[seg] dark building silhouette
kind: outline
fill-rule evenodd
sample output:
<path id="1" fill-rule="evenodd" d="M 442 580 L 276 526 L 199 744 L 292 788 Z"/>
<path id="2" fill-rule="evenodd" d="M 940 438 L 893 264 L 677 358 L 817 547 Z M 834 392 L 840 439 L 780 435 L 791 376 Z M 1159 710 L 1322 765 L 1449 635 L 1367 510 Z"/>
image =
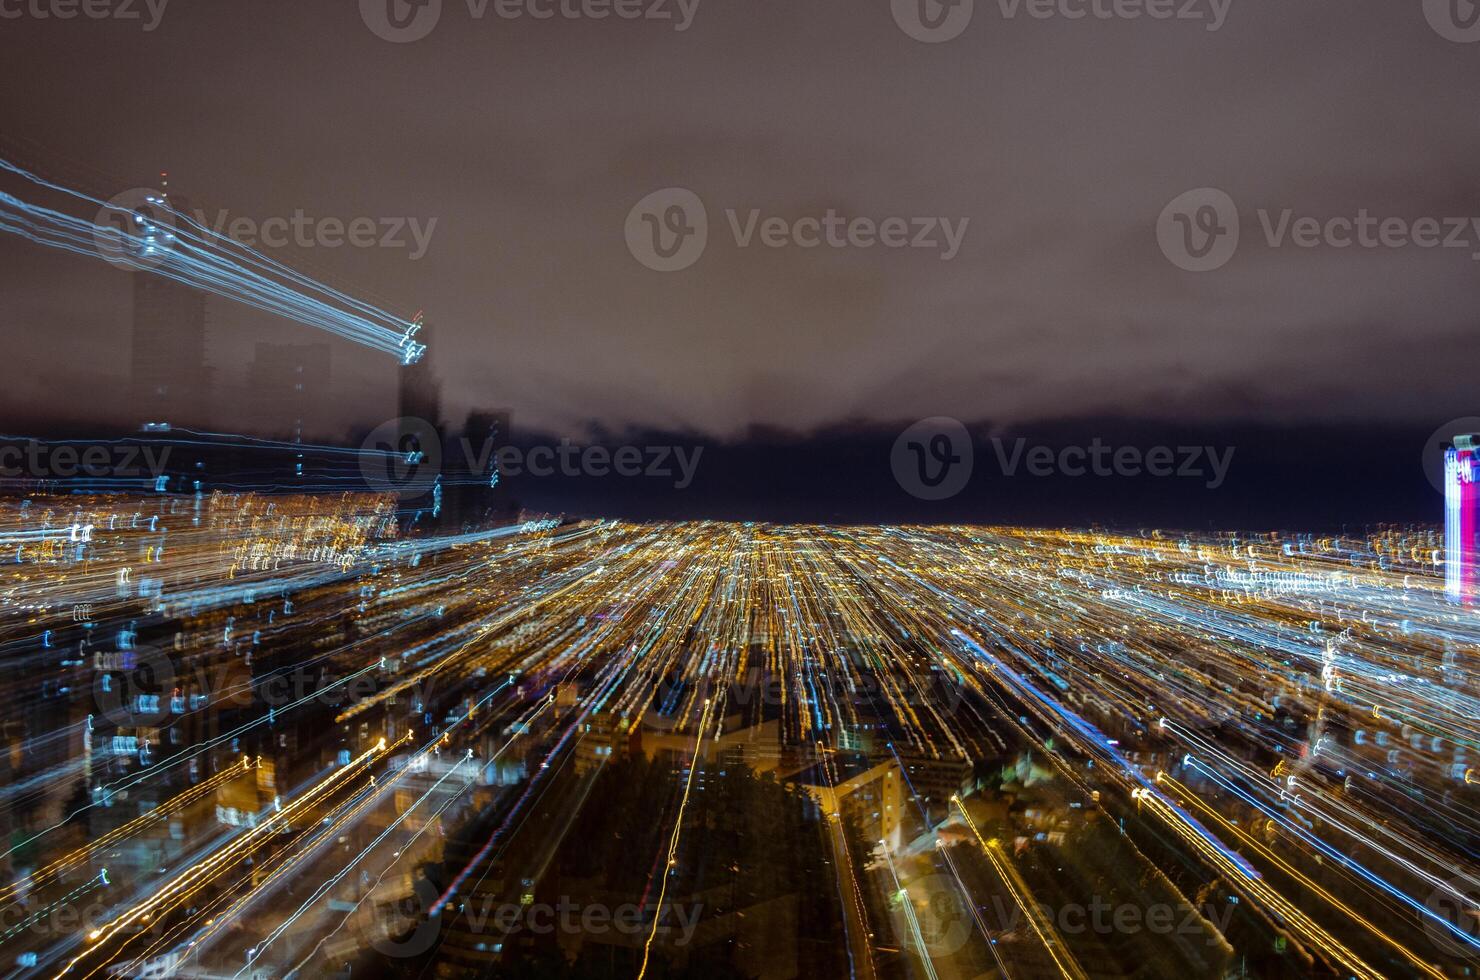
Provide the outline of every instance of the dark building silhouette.
<path id="1" fill-rule="evenodd" d="M 422 419 L 440 431 L 442 426 L 440 383 L 435 371 L 435 359 L 436 350 L 432 337 L 432 327 L 423 324 L 414 340 L 426 346 L 426 350 L 417 362 L 402 365 L 399 370 L 399 415 L 404 418 Z"/>
<path id="2" fill-rule="evenodd" d="M 131 366 L 133 409 L 140 423 L 164 422 L 205 424 L 209 416 L 212 379 L 206 360 L 207 319 L 205 294 L 172 279 L 167 275 L 170 263 L 180 259 L 168 256 L 155 268 L 135 271 L 134 282 Z M 169 193 L 167 175 L 161 175 L 162 190 L 172 211 L 185 214 L 191 210 L 186 200 Z"/>
<path id="3" fill-rule="evenodd" d="M 479 526 L 513 519 L 519 509 L 497 471 L 498 451 L 511 443 L 511 413 L 507 410 L 469 412 L 459 438 L 447 443 L 444 454 L 443 469 L 447 485 L 444 497 L 444 519 L 451 526 Z"/>

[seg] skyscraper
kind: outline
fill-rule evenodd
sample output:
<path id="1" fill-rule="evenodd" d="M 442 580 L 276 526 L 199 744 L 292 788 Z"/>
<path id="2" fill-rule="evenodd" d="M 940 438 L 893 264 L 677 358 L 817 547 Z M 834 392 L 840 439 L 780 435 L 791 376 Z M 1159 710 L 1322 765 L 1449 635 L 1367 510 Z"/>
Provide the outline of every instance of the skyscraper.
<path id="1" fill-rule="evenodd" d="M 509 445 L 512 438 L 511 425 L 512 411 L 506 409 L 497 411 L 472 411 L 467 415 L 463 430 L 468 464 L 473 476 L 491 476 L 495 470 L 494 455 L 500 447 Z"/>
<path id="2" fill-rule="evenodd" d="M 1446 591 L 1452 601 L 1473 605 L 1477 596 L 1476 559 L 1477 506 L 1480 502 L 1480 452 L 1480 435 L 1460 435 L 1455 437 L 1453 446 L 1445 452 L 1445 549 Z"/>
<path id="3" fill-rule="evenodd" d="M 517 506 L 509 494 L 507 485 L 498 473 L 497 455 L 500 449 L 511 444 L 511 412 L 507 410 L 495 411 L 472 411 L 466 417 L 461 438 L 457 441 L 447 465 L 451 479 L 444 509 L 451 524 L 479 525 L 493 517 L 504 517 L 517 512 Z"/>
<path id="4" fill-rule="evenodd" d="M 398 384 L 399 413 L 401 428 L 398 449 L 402 452 L 414 449 L 423 454 L 421 464 L 438 472 L 429 493 L 404 504 L 401 510 L 402 518 L 409 526 L 428 514 L 433 520 L 443 517 L 444 482 L 440 470 L 443 464 L 446 433 L 441 420 L 440 384 L 435 373 L 431 328 L 424 323 L 422 314 L 418 312 L 412 322 L 418 326 L 413 339 L 425 348 L 420 357 L 412 363 L 403 363 L 399 369 Z"/>
<path id="5" fill-rule="evenodd" d="M 211 373 L 206 364 L 206 294 L 167 277 L 168 266 L 179 257 L 166 257 L 155 270 L 144 269 L 134 272 L 131 368 L 133 407 L 138 422 L 205 423 L 210 413 Z M 169 194 L 167 174 L 161 174 L 161 190 L 173 212 L 189 213 L 187 201 Z"/>
<path id="6" fill-rule="evenodd" d="M 414 339 L 426 347 L 425 353 L 413 363 L 401 365 L 399 369 L 399 413 L 401 417 L 424 420 L 434 428 L 441 429 L 440 385 L 435 373 L 433 358 L 432 328 L 422 323 Z M 421 323 L 421 314 L 417 314 L 415 322 Z"/>

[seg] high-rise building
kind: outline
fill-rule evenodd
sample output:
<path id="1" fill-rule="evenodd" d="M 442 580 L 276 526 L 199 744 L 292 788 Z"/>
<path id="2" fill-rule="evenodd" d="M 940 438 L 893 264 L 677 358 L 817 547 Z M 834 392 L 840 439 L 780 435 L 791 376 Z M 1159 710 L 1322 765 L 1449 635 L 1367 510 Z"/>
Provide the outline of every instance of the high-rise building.
<path id="1" fill-rule="evenodd" d="M 421 325 L 415 336 L 415 341 L 425 346 L 426 350 L 418 360 L 409 364 L 402 364 L 399 370 L 399 413 L 401 417 L 423 420 L 440 431 L 441 424 L 440 384 L 435 372 L 433 357 L 434 347 L 431 341 L 432 332 L 430 327 L 421 322 L 421 313 L 414 320 Z"/>
<path id="2" fill-rule="evenodd" d="M 506 409 L 490 411 L 478 410 L 470 411 L 466 418 L 463 431 L 465 436 L 475 452 L 487 448 L 493 450 L 509 444 L 512 437 L 511 426 L 512 411 Z"/>
<path id="3" fill-rule="evenodd" d="M 422 346 L 421 356 L 410 363 L 403 363 L 399 369 L 398 396 L 401 431 L 397 447 L 403 452 L 414 448 L 424 454 L 422 464 L 438 471 L 430 491 L 404 503 L 400 512 L 408 526 L 426 517 L 437 520 L 452 516 L 444 508 L 445 482 L 440 471 L 445 468 L 446 432 L 441 419 L 440 383 L 436 375 L 432 353 L 431 328 L 425 324 L 419 311 L 413 319 L 416 329 L 411 339 Z M 435 446 L 427 445 L 429 439 Z"/>
<path id="4" fill-rule="evenodd" d="M 206 364 L 206 295 L 167 276 L 169 264 L 180 260 L 177 256 L 166 256 L 156 269 L 135 271 L 134 282 L 131 365 L 133 408 L 140 423 L 179 422 L 202 424 L 208 420 L 211 393 L 211 373 Z M 161 190 L 172 212 L 189 213 L 188 202 L 169 193 L 167 174 L 161 174 Z"/>
<path id="5" fill-rule="evenodd" d="M 510 411 L 473 411 L 467 415 L 460 438 L 449 439 L 444 447 L 443 466 L 446 486 L 443 503 L 443 517 L 452 526 L 482 525 L 490 520 L 497 520 L 512 516 L 518 508 L 509 495 L 506 484 L 498 472 L 497 455 L 501 448 L 511 444 Z"/>
<path id="6" fill-rule="evenodd" d="M 1477 597 L 1476 559 L 1477 553 L 1477 513 L 1480 503 L 1480 435 L 1458 435 L 1445 455 L 1445 549 L 1446 591 L 1452 601 L 1473 604 Z"/>
<path id="7" fill-rule="evenodd" d="M 511 411 L 481 411 L 475 410 L 466 415 L 460 447 L 465 458 L 459 461 L 466 468 L 469 483 L 495 487 L 501 481 L 493 479 L 497 469 L 497 452 L 512 443 Z"/>
<path id="8" fill-rule="evenodd" d="M 259 434 L 302 443 L 305 423 L 312 420 L 315 408 L 326 397 L 330 374 L 331 353 L 328 344 L 296 344 L 259 342 L 248 370 L 249 396 L 256 429 Z"/>

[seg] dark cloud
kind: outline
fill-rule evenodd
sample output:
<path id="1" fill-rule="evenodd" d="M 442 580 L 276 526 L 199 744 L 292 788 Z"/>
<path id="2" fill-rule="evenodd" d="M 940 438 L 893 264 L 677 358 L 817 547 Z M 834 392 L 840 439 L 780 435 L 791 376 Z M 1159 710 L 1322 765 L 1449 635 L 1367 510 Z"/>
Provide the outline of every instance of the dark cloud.
<path id="1" fill-rule="evenodd" d="M 757 423 L 804 431 L 848 418 L 886 420 L 940 414 L 1008 422 L 1102 413 L 1289 421 L 1451 418 L 1471 395 L 1480 268 L 1467 251 L 1269 251 L 1257 238 L 1256 208 L 1305 214 L 1480 215 L 1480 131 L 1473 122 L 1477 48 L 1440 39 L 1416 2 L 1234 0 L 1221 31 L 1183 22 L 1002 19 L 996 0 L 980 0 L 968 32 L 945 45 L 918 44 L 896 29 L 886 0 L 706 0 L 686 33 L 656 23 L 470 20 L 463 0 L 445 0 L 442 21 L 426 40 L 399 46 L 374 37 L 351 2 L 170 3 L 156 31 L 113 21 L 0 20 L 6 55 L 0 133 L 33 141 L 55 166 L 72 160 L 132 185 L 167 167 L 180 193 L 240 215 L 417 216 L 439 220 L 426 258 L 378 249 L 295 252 L 293 259 L 404 314 L 425 307 L 437 326 L 436 360 L 454 417 L 474 406 L 511 406 L 523 422 L 549 428 L 646 426 L 734 435 Z M 27 404 L 74 414 L 79 385 L 102 391 L 94 410 L 106 412 L 128 362 L 129 290 L 122 272 L 0 239 L 0 325 L 13 355 L 37 369 Z M 725 208 L 795 217 L 835 209 L 848 215 L 970 218 L 965 246 L 952 262 L 921 252 L 736 249 L 725 232 Z M 1201 185 L 1224 188 L 1243 209 L 1245 244 L 1227 268 L 1197 276 L 1173 268 L 1158 251 L 1153 225 L 1168 200 Z M 698 266 L 669 276 L 647 271 L 627 253 L 621 231 L 629 208 L 649 191 L 686 186 L 707 201 L 714 238 Z M 336 341 L 333 396 L 323 404 L 325 433 L 391 410 L 394 366 Z M 229 419 L 254 341 L 317 335 L 212 301 L 212 353 Z"/>

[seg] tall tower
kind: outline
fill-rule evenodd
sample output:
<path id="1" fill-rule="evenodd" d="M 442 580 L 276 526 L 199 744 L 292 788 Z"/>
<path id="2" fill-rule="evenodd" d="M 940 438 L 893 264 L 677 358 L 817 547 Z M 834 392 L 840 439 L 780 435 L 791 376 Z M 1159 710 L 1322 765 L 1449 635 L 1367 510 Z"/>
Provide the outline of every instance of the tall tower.
<path id="1" fill-rule="evenodd" d="M 436 376 L 433 361 L 434 346 L 432 342 L 432 328 L 424 323 L 422 314 L 418 313 L 413 320 L 418 326 L 414 339 L 426 348 L 421 357 L 412 363 L 400 365 L 398 382 L 399 410 L 400 417 L 420 419 L 440 430 L 441 426 L 440 384 Z"/>
<path id="2" fill-rule="evenodd" d="M 1476 559 L 1477 555 L 1477 513 L 1480 503 L 1480 435 L 1458 435 L 1445 455 L 1445 550 L 1446 590 L 1451 601 L 1473 606 L 1477 597 Z"/>
<path id="3" fill-rule="evenodd" d="M 177 257 L 166 257 L 157 270 L 134 272 L 131 372 L 134 411 L 139 422 L 204 422 L 209 414 L 211 387 L 210 372 L 206 365 L 206 294 L 168 277 L 168 268 Z M 161 173 L 161 190 L 171 211 L 188 214 L 188 202 L 168 194 L 168 173 Z"/>
<path id="4" fill-rule="evenodd" d="M 399 444 L 403 450 L 414 447 L 441 466 L 446 433 L 441 420 L 441 393 L 432 358 L 434 348 L 431 329 L 425 324 L 423 314 L 419 311 L 411 321 L 415 327 L 411 338 L 423 347 L 420 357 L 410 363 L 403 363 L 399 369 L 398 384 L 399 415 L 402 421 Z M 438 520 L 443 516 L 443 481 L 439 471 L 429 493 L 405 503 L 401 510 L 402 518 L 410 524 L 417 522 L 425 513 Z M 436 447 L 426 445 L 429 439 Z"/>

